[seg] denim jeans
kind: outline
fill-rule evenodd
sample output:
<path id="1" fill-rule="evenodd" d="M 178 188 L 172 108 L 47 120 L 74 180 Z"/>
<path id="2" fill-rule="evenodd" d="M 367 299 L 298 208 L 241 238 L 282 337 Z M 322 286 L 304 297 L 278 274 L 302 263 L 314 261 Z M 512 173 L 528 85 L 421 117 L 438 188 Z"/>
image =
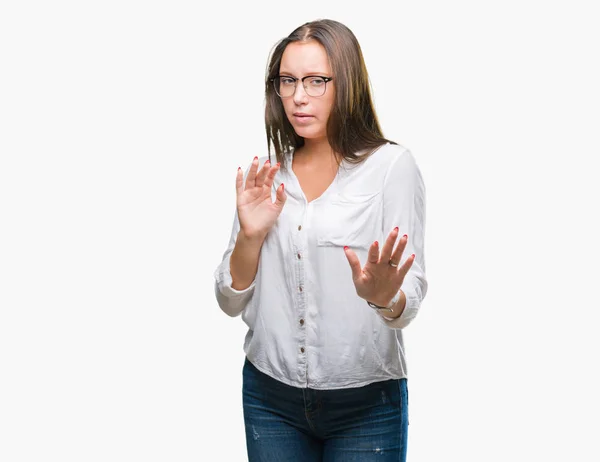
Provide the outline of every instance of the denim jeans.
<path id="1" fill-rule="evenodd" d="M 408 396 L 407 379 L 381 381 L 357 388 L 326 390 L 293 387 L 280 382 L 261 372 L 246 359 L 243 368 L 243 404 L 247 449 L 249 462 L 309 462 L 406 461 L 408 421 Z"/>

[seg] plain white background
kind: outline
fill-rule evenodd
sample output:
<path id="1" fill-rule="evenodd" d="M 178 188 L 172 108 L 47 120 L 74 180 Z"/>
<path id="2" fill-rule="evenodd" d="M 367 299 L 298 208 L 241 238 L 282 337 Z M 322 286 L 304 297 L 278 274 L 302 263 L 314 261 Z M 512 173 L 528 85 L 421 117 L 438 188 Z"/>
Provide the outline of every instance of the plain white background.
<path id="1" fill-rule="evenodd" d="M 532 1 L 307 2 L 212 2 L 209 9 L 193 1 L 147 2 L 124 0 L 96 2 L 2 2 L 0 19 L 0 461 L 246 461 L 241 399 L 244 323 L 220 312 L 213 294 L 213 275 L 229 237 L 234 210 L 236 168 L 265 153 L 263 78 L 271 46 L 303 22 L 319 18 L 338 19 L 353 30 L 362 45 L 384 134 L 413 151 L 427 185 L 426 260 L 430 288 L 418 318 L 405 330 L 409 371 L 410 404 L 409 461 L 596 461 L 600 382 L 596 375 L 600 345 L 598 339 L 598 168 L 600 116 L 599 32 L 591 1 L 552 2 Z"/>

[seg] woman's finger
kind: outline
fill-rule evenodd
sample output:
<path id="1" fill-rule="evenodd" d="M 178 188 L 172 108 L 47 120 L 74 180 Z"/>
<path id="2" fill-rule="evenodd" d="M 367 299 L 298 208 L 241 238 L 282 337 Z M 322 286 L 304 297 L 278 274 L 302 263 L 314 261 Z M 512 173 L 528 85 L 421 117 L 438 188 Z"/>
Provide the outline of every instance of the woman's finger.
<path id="1" fill-rule="evenodd" d="M 379 245 L 378 241 L 374 241 L 370 247 L 369 250 L 368 254 L 367 261 L 372 264 L 377 264 L 379 261 Z"/>
<path id="2" fill-rule="evenodd" d="M 391 231 L 386 240 L 383 247 L 381 252 L 380 261 L 387 264 L 391 257 L 392 253 L 398 234 L 398 226 Z"/>
<path id="3" fill-rule="evenodd" d="M 282 182 L 281 185 L 277 188 L 275 200 L 275 205 L 279 207 L 280 208 L 282 208 L 285 202 L 287 197 L 284 190 L 284 185 Z"/>
<path id="4" fill-rule="evenodd" d="M 258 158 L 259 157 L 255 156 L 252 162 L 249 172 L 247 176 L 245 187 L 245 190 L 255 187 L 255 183 L 258 167 Z"/>
<path id="5" fill-rule="evenodd" d="M 263 166 L 259 171 L 256 178 L 255 182 L 255 186 L 258 187 L 262 188 L 270 168 L 270 161 L 267 159 Z"/>
<path id="6" fill-rule="evenodd" d="M 362 274 L 362 270 L 361 266 L 360 261 L 356 253 L 347 246 L 345 246 L 344 251 L 351 268 L 353 281 L 358 281 Z"/>
<path id="7" fill-rule="evenodd" d="M 408 237 L 405 233 L 400 239 L 390 258 L 393 263 L 397 264 L 401 261 L 403 253 L 406 247 L 408 239 Z"/>
<path id="8" fill-rule="evenodd" d="M 404 278 L 408 272 L 412 265 L 415 259 L 415 254 L 411 254 L 403 264 L 399 267 L 398 272 L 399 276 L 401 276 L 403 280 Z"/>
<path id="9" fill-rule="evenodd" d="M 243 172 L 240 166 L 238 169 L 236 177 L 236 192 L 238 196 L 242 194 L 244 190 L 243 185 Z"/>
<path id="10" fill-rule="evenodd" d="M 276 173 L 279 171 L 280 167 L 280 163 L 278 162 L 275 166 L 271 167 L 269 171 L 265 180 L 265 185 L 270 188 L 272 187 Z"/>

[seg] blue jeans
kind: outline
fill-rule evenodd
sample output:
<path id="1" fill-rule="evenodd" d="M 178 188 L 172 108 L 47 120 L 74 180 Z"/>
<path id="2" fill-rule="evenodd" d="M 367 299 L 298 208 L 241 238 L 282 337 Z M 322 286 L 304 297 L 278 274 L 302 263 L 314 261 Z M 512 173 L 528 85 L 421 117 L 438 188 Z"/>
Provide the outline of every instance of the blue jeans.
<path id="1" fill-rule="evenodd" d="M 307 462 L 406 461 L 408 421 L 408 396 L 407 379 L 381 381 L 357 388 L 326 390 L 293 387 L 280 382 L 261 372 L 246 359 L 243 369 L 243 404 L 247 449 L 249 462 Z"/>

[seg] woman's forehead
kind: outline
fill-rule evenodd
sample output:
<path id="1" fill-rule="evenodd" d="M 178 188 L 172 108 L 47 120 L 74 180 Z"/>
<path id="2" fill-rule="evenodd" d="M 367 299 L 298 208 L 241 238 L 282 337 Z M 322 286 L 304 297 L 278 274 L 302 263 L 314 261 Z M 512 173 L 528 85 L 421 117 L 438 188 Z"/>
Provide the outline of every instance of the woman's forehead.
<path id="1" fill-rule="evenodd" d="M 287 45 L 282 56 L 280 67 L 280 73 L 299 74 L 305 75 L 308 74 L 330 74 L 330 67 L 328 57 L 325 49 L 318 41 L 313 40 L 306 42 L 293 42 Z"/>

